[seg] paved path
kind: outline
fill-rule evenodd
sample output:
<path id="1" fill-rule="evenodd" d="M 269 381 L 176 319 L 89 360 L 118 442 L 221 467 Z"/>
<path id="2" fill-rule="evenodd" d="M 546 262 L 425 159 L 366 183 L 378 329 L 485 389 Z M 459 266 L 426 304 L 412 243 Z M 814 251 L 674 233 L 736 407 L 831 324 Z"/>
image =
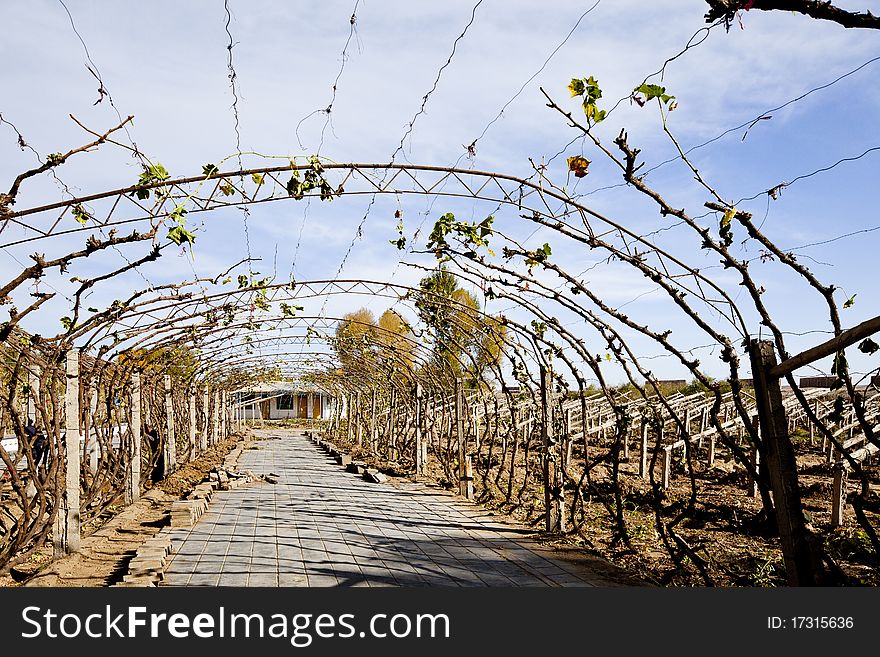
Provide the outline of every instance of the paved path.
<path id="1" fill-rule="evenodd" d="M 279 484 L 259 483 L 216 493 L 207 512 L 192 529 L 170 531 L 177 549 L 165 574 L 164 586 L 590 586 L 576 566 L 548 559 L 524 536 L 525 530 L 494 520 L 474 504 L 413 482 L 397 486 L 369 483 L 340 467 L 298 431 L 263 431 L 257 449 L 243 451 L 238 468 L 279 475 Z"/>

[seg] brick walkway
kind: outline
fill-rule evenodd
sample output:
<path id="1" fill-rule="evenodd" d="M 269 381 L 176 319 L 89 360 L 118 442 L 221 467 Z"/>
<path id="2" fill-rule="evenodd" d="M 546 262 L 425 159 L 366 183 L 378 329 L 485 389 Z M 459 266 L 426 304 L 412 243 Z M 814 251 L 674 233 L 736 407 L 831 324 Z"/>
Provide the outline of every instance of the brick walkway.
<path id="1" fill-rule="evenodd" d="M 581 569 L 544 557 L 525 536 L 525 530 L 493 520 L 476 505 L 418 484 L 372 484 L 344 470 L 296 430 L 263 431 L 258 449 L 243 451 L 238 468 L 280 475 L 278 484 L 259 483 L 216 493 L 207 512 L 192 529 L 170 531 L 177 549 L 165 573 L 164 586 L 590 586 Z"/>

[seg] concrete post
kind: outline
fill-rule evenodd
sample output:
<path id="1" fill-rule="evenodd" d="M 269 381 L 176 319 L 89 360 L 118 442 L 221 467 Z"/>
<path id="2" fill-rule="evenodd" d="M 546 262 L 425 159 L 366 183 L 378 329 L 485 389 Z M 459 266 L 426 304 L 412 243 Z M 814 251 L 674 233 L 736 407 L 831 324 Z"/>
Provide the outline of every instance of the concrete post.
<path id="1" fill-rule="evenodd" d="M 203 429 L 199 438 L 199 449 L 200 453 L 204 453 L 208 449 L 209 426 L 209 393 L 207 385 L 203 390 L 203 396 L 202 407 L 204 418 Z"/>
<path id="2" fill-rule="evenodd" d="M 661 487 L 663 491 L 670 487 L 672 463 L 671 462 L 672 451 L 671 447 L 667 446 L 663 448 L 663 458 L 661 476 Z"/>
<path id="3" fill-rule="evenodd" d="M 352 421 L 353 417 L 352 408 L 352 395 L 350 391 L 347 395 L 346 402 L 345 414 L 347 427 L 347 442 L 351 445 L 353 438 L 353 428 Z"/>
<path id="4" fill-rule="evenodd" d="M 190 460 L 193 460 L 197 454 L 196 435 L 196 425 L 197 421 L 196 416 L 196 396 L 193 388 L 191 389 L 188 397 L 189 405 L 189 434 Z"/>
<path id="5" fill-rule="evenodd" d="M 378 428 L 376 415 L 377 395 L 375 387 L 372 390 L 371 417 L 371 449 L 374 453 L 376 451 L 378 439 Z"/>
<path id="6" fill-rule="evenodd" d="M 647 468 L 648 442 L 648 432 L 649 424 L 643 416 L 641 423 L 640 440 L 640 450 L 639 475 L 644 479 L 648 478 Z"/>
<path id="7" fill-rule="evenodd" d="M 834 471 L 832 502 L 831 524 L 833 528 L 843 526 L 845 517 L 844 511 L 846 504 L 848 470 L 844 462 L 841 461 L 835 464 Z"/>
<path id="8" fill-rule="evenodd" d="M 26 411 L 27 415 L 27 419 L 32 420 L 36 426 L 37 421 L 35 401 L 38 397 L 40 382 L 41 371 L 38 365 L 32 365 L 28 375 L 28 382 L 30 393 L 27 397 L 27 406 Z"/>
<path id="9" fill-rule="evenodd" d="M 65 468 L 65 486 L 61 498 L 56 501 L 58 508 L 54 526 L 53 538 L 54 554 L 56 558 L 76 552 L 80 549 L 81 530 L 80 507 L 80 467 L 79 351 L 72 349 L 66 355 L 65 432 L 64 450 Z"/>
<path id="10" fill-rule="evenodd" d="M 40 366 L 32 365 L 28 374 L 29 378 L 28 382 L 30 393 L 27 397 L 27 408 L 26 406 L 27 419 L 33 422 L 35 426 L 37 425 L 36 400 L 38 401 L 41 371 Z M 37 492 L 36 487 L 33 482 L 33 478 L 28 478 L 26 494 L 29 499 L 33 498 Z"/>
<path id="11" fill-rule="evenodd" d="M 422 426 L 422 412 L 421 408 L 422 402 L 422 389 L 420 383 L 416 383 L 415 390 L 415 416 L 414 420 L 415 430 L 415 458 L 416 474 L 423 474 L 425 469 L 425 464 L 423 447 Z"/>
<path id="12" fill-rule="evenodd" d="M 564 412 L 564 436 L 565 442 L 564 455 L 563 470 L 567 469 L 570 463 L 573 446 L 573 442 L 571 438 L 572 416 L 572 408 L 567 408 Z M 628 448 L 625 442 L 625 459 L 628 455 Z"/>
<path id="13" fill-rule="evenodd" d="M 546 516 L 545 521 L 545 528 L 547 532 L 556 531 L 565 531 L 565 513 L 564 494 L 558 460 L 559 456 L 553 428 L 552 375 L 550 368 L 541 366 L 541 384 L 543 420 L 542 424 L 544 479 L 544 492 Z"/>
<path id="14" fill-rule="evenodd" d="M 213 431 L 211 439 L 211 444 L 216 444 L 220 440 L 220 399 L 219 390 L 215 390 L 213 396 Z"/>
<path id="15" fill-rule="evenodd" d="M 221 439 L 225 440 L 228 436 L 227 426 L 228 406 L 228 395 L 226 390 L 221 391 L 221 429 L 220 433 Z"/>
<path id="16" fill-rule="evenodd" d="M 362 442 L 362 423 L 360 419 L 361 415 L 361 394 L 359 389 L 356 394 L 356 411 L 355 415 L 358 419 L 356 425 L 356 444 L 361 446 Z"/>
<path id="17" fill-rule="evenodd" d="M 131 378 L 131 387 L 130 432 L 129 459 L 125 480 L 125 502 L 130 505 L 140 498 L 141 442 L 141 401 L 140 376 L 139 372 L 133 372 Z"/>
<path id="18" fill-rule="evenodd" d="M 165 403 L 167 432 L 164 449 L 164 472 L 161 474 L 163 479 L 176 470 L 176 440 L 172 392 L 170 375 L 164 375 Z"/>
<path id="19" fill-rule="evenodd" d="M 88 395 L 88 403 L 85 415 L 84 428 L 85 441 L 84 442 L 84 456 L 88 457 L 90 471 L 93 477 L 98 470 L 99 454 L 99 447 L 97 435 L 97 430 L 92 431 L 92 429 L 97 408 L 97 389 L 92 389 Z"/>
<path id="20" fill-rule="evenodd" d="M 469 479 L 468 474 L 469 457 L 467 453 L 467 438 L 464 427 L 464 399 L 463 382 L 461 378 L 457 378 L 455 384 L 455 414 L 456 432 L 458 443 L 459 469 L 459 494 L 471 500 L 474 496 L 472 475 Z"/>

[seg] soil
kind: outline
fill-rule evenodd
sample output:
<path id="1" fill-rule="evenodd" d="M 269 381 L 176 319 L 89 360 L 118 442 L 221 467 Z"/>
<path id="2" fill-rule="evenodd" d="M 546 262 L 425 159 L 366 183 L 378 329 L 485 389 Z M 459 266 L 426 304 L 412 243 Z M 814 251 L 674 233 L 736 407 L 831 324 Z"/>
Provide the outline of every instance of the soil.
<path id="1" fill-rule="evenodd" d="M 689 559 L 676 566 L 657 533 L 650 483 L 637 477 L 637 454 L 621 464 L 624 515 L 631 535 L 631 549 L 613 540 L 614 530 L 607 503 L 599 493 L 584 500 L 576 515 L 578 526 L 564 535 L 542 533 L 538 528 L 543 517 L 540 500 L 531 493 L 537 486 L 526 487 L 526 493 L 513 504 L 505 503 L 502 491 L 482 486 L 480 471 L 476 471 L 477 501 L 503 522 L 530 529 L 528 535 L 553 556 L 599 576 L 606 585 L 702 586 L 707 583 L 700 571 Z M 700 560 L 712 584 L 722 586 L 785 586 L 783 562 L 777 538 L 767 535 L 759 521 L 760 498 L 750 496 L 745 470 L 721 456 L 710 470 L 698 451 L 694 459 L 695 478 L 699 492 L 694 510 L 675 529 Z M 81 552 L 52 563 L 50 545 L 33 555 L 31 560 L 14 568 L 11 577 L 0 578 L 0 586 L 106 586 L 120 580 L 138 546 L 169 523 L 171 503 L 188 493 L 235 446 L 235 439 L 215 446 L 194 462 L 181 467 L 175 474 L 146 492 L 138 503 L 118 512 L 84 539 Z M 873 552 L 849 507 L 845 527 L 833 529 L 830 525 L 831 466 L 827 465 L 817 446 L 796 444 L 804 505 L 813 530 L 825 541 L 826 549 L 853 585 L 880 586 L 880 577 L 872 564 Z M 353 456 L 385 471 L 392 486 L 410 479 L 447 490 L 452 486 L 432 458 L 428 475 L 410 478 L 400 464 L 353 452 Z M 684 508 L 690 492 L 690 480 L 682 463 L 678 463 L 672 483 L 663 500 L 665 524 Z M 880 481 L 880 468 L 868 467 L 873 485 Z M 875 519 L 879 508 L 876 494 L 868 514 Z M 600 483 L 604 476 L 599 465 L 591 474 Z M 514 482 L 519 491 L 522 481 Z"/>
<path id="2" fill-rule="evenodd" d="M 638 477 L 638 452 L 619 464 L 623 515 L 630 534 L 630 548 L 615 538 L 616 532 L 612 517 L 614 499 L 610 492 L 610 467 L 596 465 L 590 473 L 595 485 L 575 513 L 576 527 L 563 534 L 543 534 L 537 530 L 544 519 L 543 499 L 539 499 L 540 483 L 536 479 L 523 488 L 520 466 L 514 482 L 513 504 L 506 501 L 507 471 L 503 473 L 501 489 L 492 482 L 498 470 L 493 467 L 486 482 L 475 466 L 476 502 L 535 530 L 534 538 L 561 556 L 594 562 L 597 568 L 606 568 L 608 579 L 623 585 L 649 584 L 663 586 L 724 586 L 770 587 L 786 585 L 784 563 L 778 539 L 763 524 L 761 498 L 751 496 L 746 469 L 735 464 L 725 450 L 720 449 L 713 468 L 706 467 L 706 448 L 693 449 L 692 459 L 697 496 L 694 507 L 674 529 L 700 562 L 699 568 L 689 556 L 676 565 L 658 532 L 651 483 Z M 802 498 L 809 529 L 824 542 L 826 552 L 849 586 L 880 586 L 880 572 L 874 565 L 877 558 L 863 529 L 857 524 L 852 507 L 848 505 L 844 527 L 831 527 L 832 466 L 827 464 L 819 445 L 797 438 L 794 443 L 798 464 Z M 673 464 L 674 478 L 662 497 L 662 521 L 666 526 L 686 510 L 692 486 L 682 457 Z M 880 530 L 880 495 L 880 466 L 865 466 L 874 492 L 865 509 L 875 528 Z M 400 463 L 379 458 L 353 448 L 351 454 L 392 476 L 404 476 L 405 469 Z M 432 457 L 426 474 L 418 480 L 450 490 L 454 487 L 450 477 Z M 566 491 L 569 505 L 575 491 Z"/>

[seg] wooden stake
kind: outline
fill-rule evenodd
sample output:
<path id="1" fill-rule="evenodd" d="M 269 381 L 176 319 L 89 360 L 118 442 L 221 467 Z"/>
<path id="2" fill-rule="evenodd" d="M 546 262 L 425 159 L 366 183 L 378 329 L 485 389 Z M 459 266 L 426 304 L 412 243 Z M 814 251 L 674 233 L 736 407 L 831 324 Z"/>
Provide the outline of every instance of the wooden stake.
<path id="1" fill-rule="evenodd" d="M 796 461 L 793 448 L 786 432 L 787 424 L 779 380 L 768 373 L 777 365 L 773 342 L 767 341 L 751 340 L 749 347 L 758 413 L 760 419 L 762 439 L 767 457 L 768 472 L 773 494 L 777 522 L 789 586 L 816 585 L 820 565 L 811 545 L 812 537 L 806 526 L 799 489 Z"/>

